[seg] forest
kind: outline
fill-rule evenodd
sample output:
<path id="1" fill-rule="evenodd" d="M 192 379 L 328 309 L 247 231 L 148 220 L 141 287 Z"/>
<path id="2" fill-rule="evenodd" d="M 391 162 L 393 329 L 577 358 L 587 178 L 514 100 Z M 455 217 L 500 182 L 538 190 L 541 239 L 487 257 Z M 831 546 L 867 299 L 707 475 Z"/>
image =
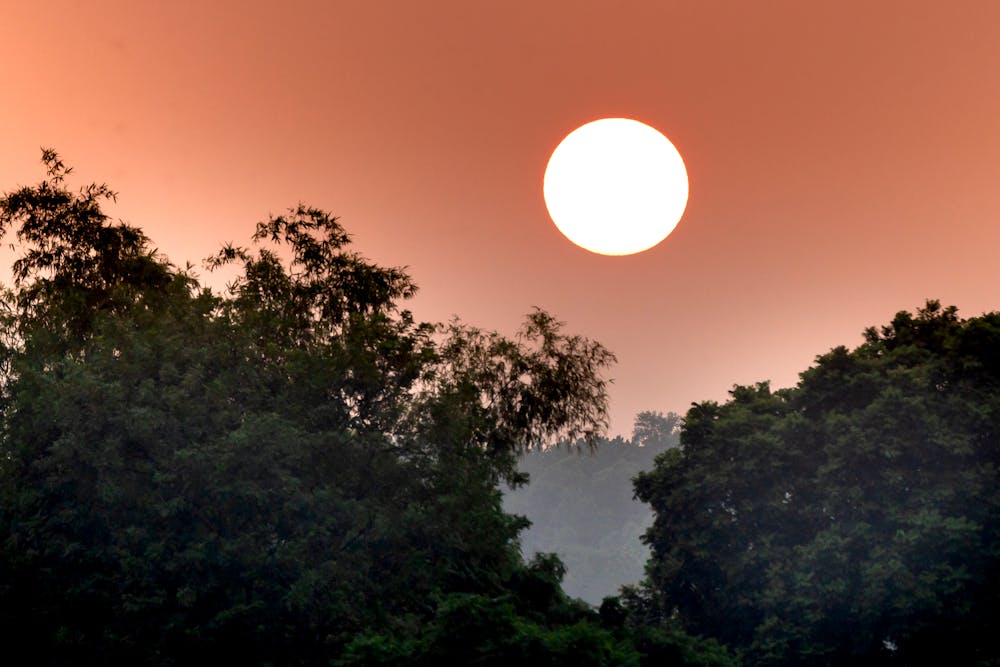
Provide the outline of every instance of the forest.
<path id="1" fill-rule="evenodd" d="M 1000 607 L 1000 312 L 965 319 L 934 300 L 865 331 L 862 345 L 822 353 L 794 387 L 734 386 L 727 401 L 694 403 L 685 415 L 640 413 L 631 439 L 606 437 L 608 375 L 615 355 L 542 310 L 533 310 L 513 337 L 462 322 L 420 323 L 404 306 L 417 288 L 405 270 L 375 265 L 353 249 L 347 230 L 327 211 L 300 205 L 256 224 L 247 245 L 225 245 L 203 265 L 236 273 L 221 293 L 202 284 L 194 264 L 177 265 L 158 253 L 140 227 L 113 220 L 104 212 L 115 193 L 104 183 L 71 187 L 72 172 L 54 151 L 44 150 L 44 180 L 0 196 L 0 232 L 18 251 L 0 313 L 0 624 L 6 652 L 33 665 L 508 665 L 514 661 L 542 665 L 998 665 L 1000 654 L 991 637 Z"/>

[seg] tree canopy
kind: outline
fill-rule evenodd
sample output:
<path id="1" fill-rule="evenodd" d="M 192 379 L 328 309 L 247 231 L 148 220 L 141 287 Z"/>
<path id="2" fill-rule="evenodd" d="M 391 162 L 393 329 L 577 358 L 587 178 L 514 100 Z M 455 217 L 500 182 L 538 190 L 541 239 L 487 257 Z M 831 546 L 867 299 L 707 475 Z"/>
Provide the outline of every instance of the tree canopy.
<path id="1" fill-rule="evenodd" d="M 0 457 L 0 623 L 8 652 L 34 656 L 35 664 L 320 664 L 355 657 L 388 641 L 423 655 L 446 651 L 434 628 L 453 627 L 470 608 L 507 618 L 537 644 L 555 650 L 578 632 L 590 637 L 597 655 L 616 655 L 618 644 L 583 605 L 571 602 L 560 590 L 561 564 L 549 559 L 521 560 L 517 538 L 526 521 L 503 512 L 498 482 L 523 483 L 515 458 L 524 448 L 564 438 L 596 438 L 606 422 L 606 369 L 614 357 L 598 343 L 564 332 L 562 324 L 544 311 L 533 311 L 515 338 L 454 322 L 443 326 L 417 322 L 400 304 L 416 290 L 405 270 L 376 266 L 353 251 L 341 222 L 322 210 L 300 206 L 258 224 L 249 247 L 226 246 L 208 261 L 210 268 L 233 264 L 239 274 L 222 295 L 201 286 L 191 266 L 181 269 L 156 252 L 140 228 L 111 220 L 101 209 L 115 195 L 105 184 L 69 189 L 70 171 L 53 151 L 44 151 L 47 179 L 0 197 L 0 232 L 15 236 L 22 250 L 3 300 Z"/>
<path id="2" fill-rule="evenodd" d="M 998 664 L 995 631 L 1000 607 L 1000 479 L 1000 312 L 967 319 L 933 301 L 914 314 L 900 311 L 888 326 L 866 330 L 864 344 L 851 351 L 841 346 L 822 356 L 794 388 L 774 391 L 765 383 L 734 388 L 728 402 L 694 404 L 684 419 L 680 446 L 661 455 L 654 470 L 640 475 L 636 483 L 637 496 L 651 504 L 657 518 L 645 538 L 652 550 L 646 589 L 632 599 L 633 613 L 648 618 L 675 618 L 690 632 L 712 636 L 736 649 L 750 665 Z"/>

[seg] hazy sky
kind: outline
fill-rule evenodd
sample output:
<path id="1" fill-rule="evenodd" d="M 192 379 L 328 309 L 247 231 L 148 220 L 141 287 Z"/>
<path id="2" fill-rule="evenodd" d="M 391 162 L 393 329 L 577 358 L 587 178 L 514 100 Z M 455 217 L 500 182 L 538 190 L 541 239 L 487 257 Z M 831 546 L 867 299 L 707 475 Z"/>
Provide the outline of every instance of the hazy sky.
<path id="1" fill-rule="evenodd" d="M 114 215 L 141 226 L 176 263 L 199 261 L 227 241 L 246 242 L 256 221 L 302 201 L 335 212 L 354 236 L 358 250 L 381 264 L 407 266 L 422 290 L 412 307 L 421 319 L 445 320 L 455 313 L 470 323 L 512 333 L 532 306 L 541 306 L 567 322 L 570 330 L 601 340 L 619 356 L 612 393 L 613 432 L 628 432 L 637 410 L 685 411 L 692 401 L 724 398 L 730 386 L 765 380 L 788 387 L 819 353 L 838 344 L 858 345 L 862 329 L 937 297 L 969 316 L 1000 308 L 1000 1 L 710 1 L 587 2 L 581 0 L 284 2 L 0 1 L 0 191 L 41 179 L 39 146 L 54 146 L 77 171 L 79 182 L 106 181 L 121 194 Z M 547 156 L 569 130 L 605 115 L 631 117 L 657 127 L 678 147 L 688 167 L 692 191 L 685 217 L 664 244 L 630 258 L 598 256 L 573 246 L 550 224 L 540 190 Z"/>

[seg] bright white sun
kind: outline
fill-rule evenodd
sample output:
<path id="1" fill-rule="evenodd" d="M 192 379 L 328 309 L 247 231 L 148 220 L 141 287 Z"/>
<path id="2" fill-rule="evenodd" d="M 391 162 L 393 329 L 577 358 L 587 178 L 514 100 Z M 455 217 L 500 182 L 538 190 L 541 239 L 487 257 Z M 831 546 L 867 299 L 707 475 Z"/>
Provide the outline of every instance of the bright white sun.
<path id="1" fill-rule="evenodd" d="M 551 155 L 544 175 L 543 194 L 550 215 L 557 228 L 573 243 L 595 253 L 607 255 L 627 255 L 647 250 L 664 240 L 677 225 L 686 207 L 689 187 L 686 168 L 678 151 L 666 137 L 654 128 L 634 120 L 622 118 L 607 118 L 585 124 L 567 135 Z"/>

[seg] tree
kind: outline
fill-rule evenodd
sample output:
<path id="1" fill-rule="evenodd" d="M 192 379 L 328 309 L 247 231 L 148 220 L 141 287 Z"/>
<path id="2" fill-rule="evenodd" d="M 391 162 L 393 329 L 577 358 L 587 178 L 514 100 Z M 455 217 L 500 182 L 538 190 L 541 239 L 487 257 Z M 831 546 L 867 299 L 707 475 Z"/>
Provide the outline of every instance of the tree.
<path id="1" fill-rule="evenodd" d="M 54 152 L 46 151 L 47 179 L 0 198 L 0 230 L 16 234 L 23 248 L 5 304 L 0 451 L 0 622 L 8 652 L 29 651 L 38 664 L 176 664 L 213 661 L 246 664 L 325 664 L 373 632 L 415 643 L 453 616 L 447 612 L 464 599 L 506 615 L 506 604 L 541 629 L 591 620 L 585 609 L 568 602 L 544 561 L 524 564 L 516 540 L 526 521 L 503 513 L 498 482 L 520 483 L 516 455 L 526 447 L 562 438 L 596 438 L 606 418 L 606 384 L 601 375 L 614 358 L 600 344 L 563 332 L 561 323 L 542 311 L 532 313 L 516 339 L 454 323 L 446 327 L 417 322 L 400 304 L 416 290 L 405 271 L 374 265 L 351 250 L 349 236 L 334 216 L 303 205 L 258 224 L 251 248 L 227 246 L 208 262 L 211 267 L 236 264 L 240 273 L 224 295 L 201 287 L 191 268 L 179 269 L 155 252 L 140 229 L 108 219 L 100 204 L 115 195 L 104 185 L 68 190 L 68 170 Z"/>
<path id="2" fill-rule="evenodd" d="M 993 638 L 1000 592 L 994 573 L 1000 569 L 1000 494 L 997 475 L 1000 425 L 1000 313 L 961 320 L 954 309 L 930 302 L 915 314 L 900 312 L 887 327 L 866 330 L 864 343 L 852 352 L 841 346 L 820 357 L 793 389 L 772 391 L 767 383 L 733 389 L 729 402 L 695 404 L 684 418 L 680 449 L 664 452 L 653 471 L 638 476 L 636 494 L 652 506 L 657 518 L 645 538 L 652 550 L 646 591 L 636 606 L 660 619 L 678 618 L 687 631 L 715 637 L 739 650 L 750 665 L 994 664 L 1000 655 Z"/>
<path id="3" fill-rule="evenodd" d="M 632 442 L 641 446 L 651 448 L 676 446 L 676 439 L 680 429 L 680 416 L 672 412 L 664 416 L 661 412 L 643 411 L 636 416 L 634 424 Z"/>

